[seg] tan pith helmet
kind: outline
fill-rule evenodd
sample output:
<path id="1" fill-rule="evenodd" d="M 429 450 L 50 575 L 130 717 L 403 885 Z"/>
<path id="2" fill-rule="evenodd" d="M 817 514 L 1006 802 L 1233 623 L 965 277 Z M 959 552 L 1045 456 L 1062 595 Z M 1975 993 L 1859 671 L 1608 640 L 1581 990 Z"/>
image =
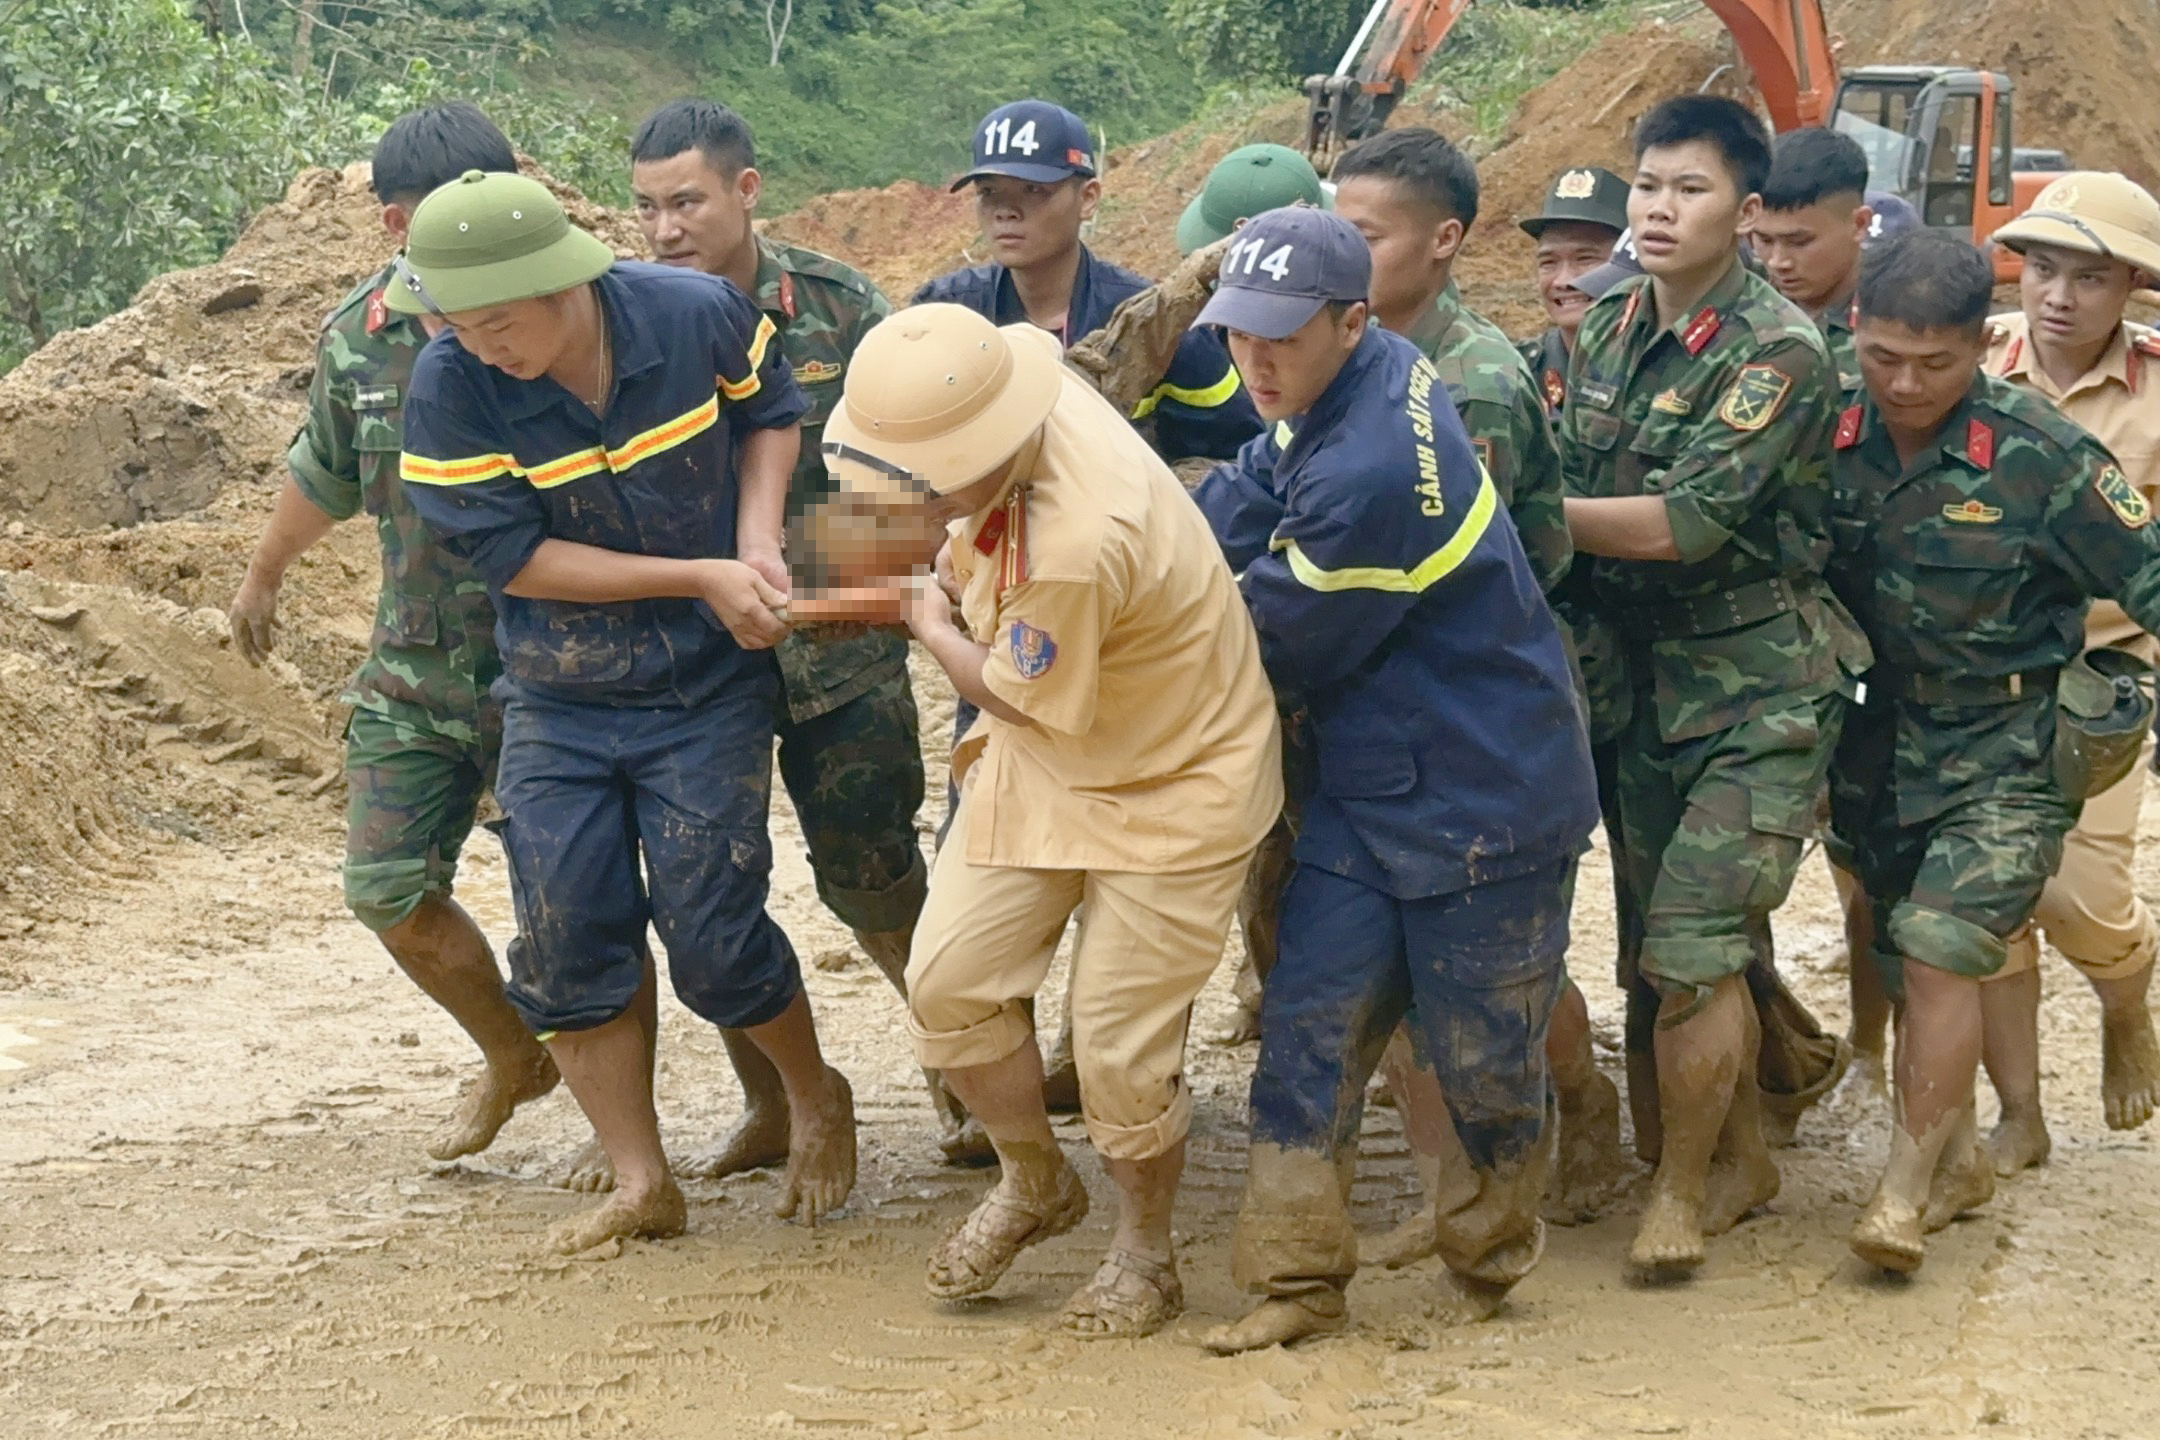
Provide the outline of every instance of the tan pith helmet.
<path id="1" fill-rule="evenodd" d="M 2022 254 L 2027 244 L 2042 244 L 2119 259 L 2160 283 L 2160 200 L 2122 174 L 2107 172 L 2071 172 L 2052 181 L 2035 200 L 2032 208 L 1995 232 L 1993 239 Z"/>
<path id="2" fill-rule="evenodd" d="M 857 347 L 845 381 L 843 399 L 826 424 L 825 436 L 913 474 L 937 493 L 948 493 L 983 477 L 1017 452 L 1048 418 L 1063 384 L 1063 365 L 1057 338 L 1029 324 L 997 327 L 975 311 L 953 304 L 923 304 L 897 312 L 874 327 Z"/>

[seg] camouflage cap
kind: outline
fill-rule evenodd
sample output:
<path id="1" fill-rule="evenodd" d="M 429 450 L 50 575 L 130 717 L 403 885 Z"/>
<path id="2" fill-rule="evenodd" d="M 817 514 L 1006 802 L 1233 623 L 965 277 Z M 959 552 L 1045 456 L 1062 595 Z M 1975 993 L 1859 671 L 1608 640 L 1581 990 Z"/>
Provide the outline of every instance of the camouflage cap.
<path id="1" fill-rule="evenodd" d="M 568 290 L 597 278 L 615 262 L 609 246 L 571 224 L 559 201 L 542 183 L 519 174 L 471 171 L 432 192 L 414 211 L 398 280 L 384 292 L 387 308 L 404 314 L 467 312 Z"/>
<path id="2" fill-rule="evenodd" d="M 2027 244 L 2042 244 L 2115 258 L 2160 281 L 2160 201 L 2139 185 L 2119 173 L 2075 172 L 2054 179 L 2038 196 L 2030 209 L 1993 233 L 1994 241 L 2022 254 Z"/>

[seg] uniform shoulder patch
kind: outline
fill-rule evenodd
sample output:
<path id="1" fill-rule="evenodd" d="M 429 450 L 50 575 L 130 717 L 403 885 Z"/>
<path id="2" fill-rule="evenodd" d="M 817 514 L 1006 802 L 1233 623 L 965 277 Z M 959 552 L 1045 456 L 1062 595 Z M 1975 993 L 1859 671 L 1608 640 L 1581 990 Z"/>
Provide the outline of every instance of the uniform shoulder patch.
<path id="1" fill-rule="evenodd" d="M 2095 488 L 2126 528 L 2141 529 L 2152 521 L 2152 509 L 2150 503 L 2117 465 L 2111 464 L 2103 469 L 2095 481 Z"/>
<path id="2" fill-rule="evenodd" d="M 1046 631 L 1031 626 L 1023 621 L 1015 620 L 1010 627 L 1009 640 L 1014 665 L 1021 678 L 1028 680 L 1039 678 L 1052 668 L 1058 653 L 1056 643 Z"/>
<path id="3" fill-rule="evenodd" d="M 1842 450 L 1851 448 L 1858 443 L 1863 423 L 1863 406 L 1857 404 L 1847 408 L 1841 415 L 1835 438 L 1835 448 Z"/>
<path id="4" fill-rule="evenodd" d="M 1773 364 L 1757 363 L 1743 367 L 1718 410 L 1718 418 L 1735 430 L 1753 432 L 1765 428 L 1775 419 L 1794 384 L 1793 378 Z"/>

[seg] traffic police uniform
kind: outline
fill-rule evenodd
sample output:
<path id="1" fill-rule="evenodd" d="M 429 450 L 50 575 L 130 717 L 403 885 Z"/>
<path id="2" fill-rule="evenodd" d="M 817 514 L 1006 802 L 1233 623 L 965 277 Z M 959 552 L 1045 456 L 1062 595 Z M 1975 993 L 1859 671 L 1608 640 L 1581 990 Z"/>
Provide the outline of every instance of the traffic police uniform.
<path id="1" fill-rule="evenodd" d="M 389 311 L 383 297 L 396 269 L 393 264 L 354 289 L 324 323 L 306 417 L 288 452 L 287 467 L 301 494 L 334 521 L 365 511 L 375 520 L 382 556 L 382 582 L 368 656 L 340 699 L 353 709 L 346 732 L 347 850 L 342 874 L 346 902 L 357 918 L 378 934 L 405 921 L 429 895 L 447 893 L 482 796 L 494 780 L 502 713 L 488 691 L 501 669 L 494 638 L 495 615 L 484 578 L 423 525 L 398 477 L 404 410 L 415 359 L 429 337 L 414 318 Z"/>
<path id="2" fill-rule="evenodd" d="M 488 578 L 499 613 L 506 729 L 497 791 L 521 934 L 511 948 L 511 1000 L 535 1032 L 593 1028 L 623 1013 L 640 987 L 646 924 L 658 928 L 677 993 L 692 1011 L 722 1027 L 747 1028 L 778 1018 L 801 989 L 794 950 L 764 910 L 772 858 L 766 823 L 778 671 L 771 657 L 742 650 L 701 602 L 675 598 L 592 605 L 504 594 L 544 540 L 558 538 L 625 553 L 695 558 L 732 554 L 737 501 L 733 451 L 750 430 L 793 427 L 807 410 L 769 319 L 733 285 L 713 277 L 630 261 L 586 274 L 598 295 L 614 357 L 614 388 L 599 418 L 552 380 L 521 381 L 478 361 L 446 333 L 421 352 L 408 405 L 403 474 L 421 517 Z M 495 211 L 516 199 L 505 190 L 464 205 L 475 228 L 518 235 Z"/>
<path id="3" fill-rule="evenodd" d="M 1276 690 L 1308 706 L 1319 777 L 1305 801 L 1251 1090 L 1251 1173 L 1234 1249 L 1234 1275 L 1246 1289 L 1338 1316 L 1357 1253 L 1344 1196 L 1367 1079 L 1388 1036 L 1410 1011 L 1479 1180 L 1477 1199 L 1440 1217 L 1441 1253 L 1458 1273 L 1502 1288 L 1526 1274 L 1543 1246 L 1537 1210 L 1549 1161 L 1546 1029 L 1563 981 L 1572 870 L 1597 813 L 1588 746 L 1561 635 L 1500 498 L 1431 365 L 1408 341 L 1374 327 L 1277 452 L 1265 437 L 1204 481 L 1196 496 L 1236 568 Z M 1201 321 L 1277 337 L 1294 332 L 1327 301 L 1364 296 L 1370 256 L 1354 228 L 1323 212 L 1288 209 L 1250 222 Z M 1280 263 L 1246 273 L 1236 260 L 1246 242 Z"/>

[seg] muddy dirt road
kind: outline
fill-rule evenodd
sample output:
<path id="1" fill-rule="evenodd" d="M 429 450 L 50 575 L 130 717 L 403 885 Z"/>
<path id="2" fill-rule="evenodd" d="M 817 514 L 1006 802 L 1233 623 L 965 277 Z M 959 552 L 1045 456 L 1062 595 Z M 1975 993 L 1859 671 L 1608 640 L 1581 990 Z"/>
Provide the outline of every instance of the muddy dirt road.
<path id="1" fill-rule="evenodd" d="M 1191 1313 L 1154 1341 L 1087 1345 L 1057 1336 L 1053 1316 L 1107 1235 L 1106 1205 L 1077 1232 L 1026 1257 L 993 1301 L 945 1308 L 921 1293 L 921 1257 L 985 1182 L 933 1163 L 927 1109 L 886 988 L 816 903 L 784 805 L 775 905 L 801 949 L 831 1053 L 855 1083 L 864 1129 L 862 1182 L 848 1210 L 816 1233 L 769 1218 L 770 1177 L 694 1185 L 691 1235 L 598 1262 L 541 1256 L 546 1223 L 581 1203 L 544 1182 L 581 1139 L 582 1122 L 562 1091 L 520 1115 L 485 1157 L 434 1166 L 420 1145 L 466 1071 L 465 1043 L 341 911 L 336 815 L 320 804 L 231 849 L 174 841 L 96 907 L 94 924 L 47 926 L 8 942 L 8 965 L 29 981 L 0 995 L 0 1435 L 28 1436 L 974 1436 L 989 1440 L 1179 1436 L 1780 1437 L 2149 1437 L 2158 1433 L 2160 1161 L 2152 1134 L 2108 1135 L 2097 1113 L 2095 1008 L 2055 960 L 2046 1014 L 2056 1159 L 1940 1238 L 1913 1283 L 1871 1279 L 1843 1244 L 1886 1142 L 1882 1104 L 1855 1087 L 1807 1120 L 1773 1211 L 1720 1242 L 1696 1283 L 1663 1291 L 1628 1284 L 1618 1268 L 1642 1186 L 1598 1225 L 1553 1232 L 1547 1260 L 1493 1324 L 1435 1331 L 1419 1312 L 1427 1271 L 1368 1274 L 1355 1286 L 1353 1333 L 1297 1351 L 1214 1360 L 1193 1336 L 1244 1305 L 1227 1280 L 1227 1242 L 1241 1183 L 1243 1086 L 1254 1048 L 1195 1045 L 1199 1121 L 1180 1221 Z M 671 1147 L 690 1154 L 715 1140 L 735 1113 L 734 1088 L 713 1035 L 670 1002 L 662 1040 L 661 1098 Z M 1794 983 L 1828 1016 L 1844 1014 L 1828 882 L 1814 861 L 1778 932 Z M 1575 955 L 1615 1069 L 1618 1017 L 1601 976 L 1611 944 L 1602 856 L 1588 860 Z M 1378 1229 L 1402 1210 L 1413 1184 L 1392 1111 L 1369 1119 L 1359 1220 Z M 500 858 L 485 844 L 473 849 L 460 890 L 500 942 L 509 922 Z M 1075 1122 L 1062 1133 L 1102 1200 L 1107 1188 Z M 1221 1023 L 1228 970 L 1209 991 L 1197 1034 Z"/>

